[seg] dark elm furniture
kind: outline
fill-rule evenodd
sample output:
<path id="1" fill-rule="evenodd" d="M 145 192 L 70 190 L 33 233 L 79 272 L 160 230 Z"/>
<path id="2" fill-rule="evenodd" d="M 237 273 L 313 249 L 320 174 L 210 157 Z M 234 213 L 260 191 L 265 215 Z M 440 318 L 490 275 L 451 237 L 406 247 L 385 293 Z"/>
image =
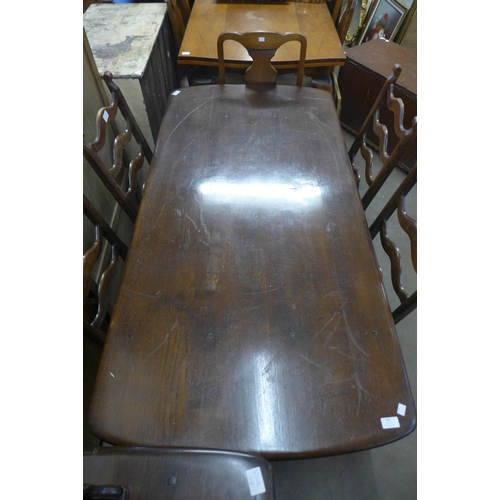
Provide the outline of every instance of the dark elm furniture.
<path id="1" fill-rule="evenodd" d="M 391 312 L 383 290 L 380 273 L 332 96 L 323 90 L 291 86 L 257 88 L 235 84 L 184 88 L 169 98 L 126 262 L 126 268 L 106 340 L 90 411 L 90 424 L 95 435 L 114 445 L 216 448 L 257 454 L 270 459 L 313 457 L 357 451 L 389 443 L 410 434 L 416 426 L 416 413 Z"/>
<path id="2" fill-rule="evenodd" d="M 216 450 L 133 447 L 101 447 L 83 454 L 83 500 L 167 500 L 274 500 L 272 470 L 270 464 L 262 458 L 245 454 Z"/>

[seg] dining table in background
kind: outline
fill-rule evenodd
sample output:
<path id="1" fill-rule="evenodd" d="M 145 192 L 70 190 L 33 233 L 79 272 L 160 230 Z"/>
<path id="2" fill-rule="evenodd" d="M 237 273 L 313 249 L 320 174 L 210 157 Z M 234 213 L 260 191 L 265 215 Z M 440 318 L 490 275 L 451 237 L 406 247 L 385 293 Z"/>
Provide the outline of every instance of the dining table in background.
<path id="1" fill-rule="evenodd" d="M 257 454 L 269 459 L 315 457 L 363 450 L 395 441 L 411 433 L 416 425 L 416 412 L 395 328 L 332 97 L 325 91 L 307 87 L 283 86 L 262 89 L 241 85 L 204 85 L 174 91 L 168 101 L 102 357 L 90 411 L 90 426 L 96 436 L 113 445 L 186 447 L 224 449 Z"/>
<path id="2" fill-rule="evenodd" d="M 291 32 L 303 34 L 307 40 L 306 62 L 305 67 L 308 74 L 328 75 L 334 66 L 342 66 L 346 59 L 343 46 L 339 39 L 338 35 L 326 3 L 311 3 L 291 2 L 261 3 L 252 2 L 244 3 L 216 0 L 195 0 L 178 55 L 178 63 L 182 65 L 205 66 L 217 66 L 217 39 L 222 32 L 273 31 L 282 33 Z M 224 48 L 226 68 L 245 68 L 250 65 L 251 59 L 246 50 L 238 42 L 226 41 Z M 278 69 L 296 68 L 299 58 L 300 47 L 298 42 L 284 45 L 277 51 L 272 64 Z"/>

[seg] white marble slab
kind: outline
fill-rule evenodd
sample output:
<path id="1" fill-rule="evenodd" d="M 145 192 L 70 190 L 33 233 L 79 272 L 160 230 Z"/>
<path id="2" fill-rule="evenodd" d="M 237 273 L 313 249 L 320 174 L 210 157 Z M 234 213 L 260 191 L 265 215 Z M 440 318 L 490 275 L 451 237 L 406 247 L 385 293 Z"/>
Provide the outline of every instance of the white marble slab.
<path id="1" fill-rule="evenodd" d="M 166 13 L 167 7 L 165 3 L 155 3 L 135 4 L 91 4 L 83 16 L 83 23 L 100 75 L 109 70 L 115 78 L 141 78 L 151 54 L 153 46 Z"/>

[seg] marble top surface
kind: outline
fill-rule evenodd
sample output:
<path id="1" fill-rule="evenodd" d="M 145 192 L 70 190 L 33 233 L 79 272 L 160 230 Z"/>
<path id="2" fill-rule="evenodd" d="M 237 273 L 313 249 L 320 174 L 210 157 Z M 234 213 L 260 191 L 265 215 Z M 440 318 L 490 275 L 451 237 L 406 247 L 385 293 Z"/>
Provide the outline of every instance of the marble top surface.
<path id="1" fill-rule="evenodd" d="M 106 71 L 110 71 L 114 78 L 141 78 L 143 74 L 166 13 L 167 7 L 165 3 L 147 3 L 145 4 L 91 4 L 83 16 L 83 24 L 100 76 Z"/>

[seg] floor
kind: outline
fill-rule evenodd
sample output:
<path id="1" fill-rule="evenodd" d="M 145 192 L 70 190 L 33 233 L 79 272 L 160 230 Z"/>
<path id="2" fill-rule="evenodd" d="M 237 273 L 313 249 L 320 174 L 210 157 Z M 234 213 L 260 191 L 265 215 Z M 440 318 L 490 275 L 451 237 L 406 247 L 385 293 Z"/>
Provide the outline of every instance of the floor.
<path id="1" fill-rule="evenodd" d="M 315 459 L 272 462 L 274 474 L 276 500 L 325 500 L 329 499 L 348 500 L 409 500 L 417 498 L 417 430 L 411 435 L 397 442 L 375 449 L 346 455 Z M 417 388 L 417 311 L 414 311 L 396 326 L 413 394 L 416 402 Z M 389 232 L 396 241 L 403 255 L 404 273 L 404 286 L 411 292 L 416 289 L 416 275 L 408 259 L 409 247 L 406 237 L 397 224 L 391 220 L 389 224 Z M 386 184 L 367 211 L 367 222 L 373 221 L 375 215 L 383 206 L 394 189 L 405 176 L 404 172 L 397 169 L 388 180 Z M 388 259 L 376 239 L 374 245 L 385 280 L 390 276 Z M 415 187 L 407 198 L 407 210 L 409 215 L 416 219 L 417 198 Z M 98 443 L 88 431 L 84 428 L 84 450 L 90 450 Z M 387 281 L 386 289 L 392 309 L 399 304 L 398 300 Z M 345 131 L 346 146 L 350 146 L 354 137 Z M 85 394 L 89 395 L 91 380 L 86 380 Z M 366 184 L 362 181 L 360 192 L 366 190 Z M 91 354 L 95 366 L 96 354 L 94 349 Z M 376 168 L 380 168 L 380 163 L 376 162 Z"/>

